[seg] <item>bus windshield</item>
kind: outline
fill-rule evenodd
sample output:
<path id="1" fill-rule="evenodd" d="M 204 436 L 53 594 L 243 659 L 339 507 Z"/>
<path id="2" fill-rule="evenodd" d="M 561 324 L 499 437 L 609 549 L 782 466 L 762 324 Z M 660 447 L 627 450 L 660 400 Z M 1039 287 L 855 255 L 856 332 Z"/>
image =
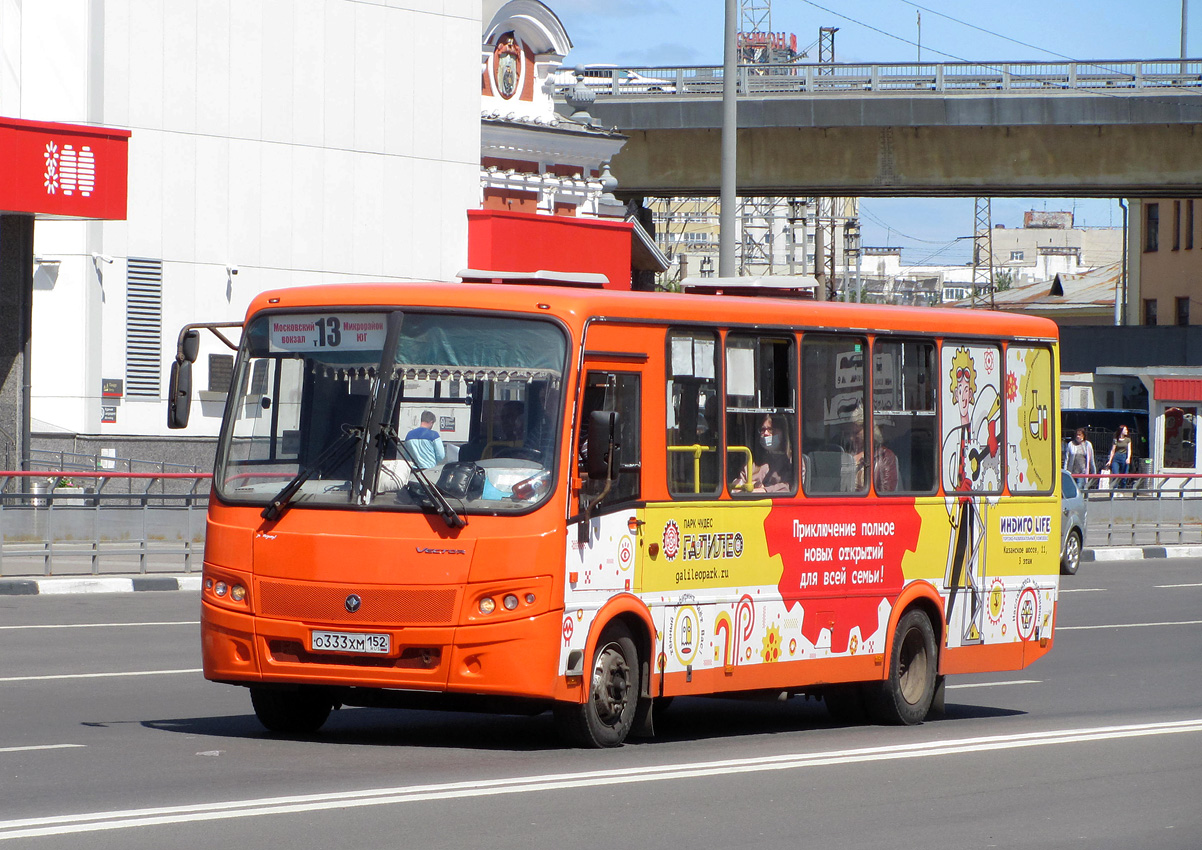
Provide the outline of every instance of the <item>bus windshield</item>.
<path id="1" fill-rule="evenodd" d="M 326 310 L 319 313 L 275 313 L 256 315 L 246 326 L 217 457 L 216 487 L 219 497 L 233 503 L 413 510 L 498 513 L 526 511 L 551 493 L 560 419 L 566 338 L 562 329 L 548 321 L 454 313 Z"/>

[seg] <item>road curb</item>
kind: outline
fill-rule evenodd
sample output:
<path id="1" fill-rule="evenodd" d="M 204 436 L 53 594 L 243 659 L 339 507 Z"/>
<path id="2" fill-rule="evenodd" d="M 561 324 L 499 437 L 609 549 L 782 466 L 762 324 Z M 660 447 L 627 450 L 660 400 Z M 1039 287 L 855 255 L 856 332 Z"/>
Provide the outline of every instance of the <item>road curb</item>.
<path id="1" fill-rule="evenodd" d="M 97 576 L 75 577 L 20 578 L 0 579 L 0 595 L 56 595 L 90 593 L 123 593 L 153 591 L 199 591 L 202 578 L 198 575 L 181 576 L 124 576 L 102 577 Z"/>
<path id="2" fill-rule="evenodd" d="M 1128 560 L 1151 560 L 1202 557 L 1202 546 L 1192 545 L 1177 545 L 1173 546 L 1158 545 L 1148 546 L 1108 547 L 1082 550 L 1081 562 L 1123 561 Z"/>

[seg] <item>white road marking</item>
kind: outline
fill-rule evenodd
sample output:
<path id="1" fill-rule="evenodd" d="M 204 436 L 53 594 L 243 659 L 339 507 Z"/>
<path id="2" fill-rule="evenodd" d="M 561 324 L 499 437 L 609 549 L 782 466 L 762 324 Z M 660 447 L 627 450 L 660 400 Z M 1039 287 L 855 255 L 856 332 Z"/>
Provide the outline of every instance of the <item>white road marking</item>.
<path id="1" fill-rule="evenodd" d="M 163 621 L 161 622 L 106 623 L 70 624 L 46 624 L 20 625 L 10 625 L 0 626 L 0 631 L 46 630 L 63 629 L 108 628 L 137 627 L 186 626 L 199 625 L 199 621 Z"/>
<path id="2" fill-rule="evenodd" d="M 1040 684 L 1042 680 L 1012 680 L 1010 681 L 979 683 L 970 683 L 946 685 L 946 689 L 953 689 L 976 688 L 991 687 L 1013 685 Z"/>
<path id="3" fill-rule="evenodd" d="M 1098 625 L 1072 626 L 1064 626 L 1056 625 L 1055 631 L 1080 630 L 1096 630 L 1151 627 L 1168 626 L 1202 625 L 1202 620 L 1194 620 L 1190 621 L 1178 621 Z"/>
<path id="4" fill-rule="evenodd" d="M 1070 589 L 1061 588 L 1059 591 L 1060 594 L 1075 593 L 1098 592 L 1107 592 L 1107 590 L 1103 588 L 1068 588 Z"/>
<path id="5" fill-rule="evenodd" d="M 43 675 L 8 677 L 0 678 L 0 682 L 17 682 L 40 681 L 84 679 L 112 678 L 167 675 L 193 674 L 203 672 L 201 667 L 184 669 L 137 671 L 89 673 Z"/>
<path id="6" fill-rule="evenodd" d="M 51 744 L 47 745 L 33 745 L 4 747 L 0 747 L 0 753 L 36 751 L 72 748 L 83 748 L 87 745 L 77 744 Z"/>
<path id="7" fill-rule="evenodd" d="M 86 813 L 0 821 L 0 840 L 70 834 L 262 816 L 404 804 L 424 801 L 459 799 L 683 779 L 905 759 L 1161 735 L 1202 732 L 1202 718 L 1158 723 L 1060 730 L 813 753 L 803 753 L 743 759 L 508 778 L 427 785 L 402 786 L 349 791 Z"/>
<path id="8" fill-rule="evenodd" d="M 1189 587 L 1202 587 L 1202 583 L 1186 583 L 1184 584 L 1175 584 L 1154 586 L 1154 588 L 1159 589 L 1186 588 Z"/>

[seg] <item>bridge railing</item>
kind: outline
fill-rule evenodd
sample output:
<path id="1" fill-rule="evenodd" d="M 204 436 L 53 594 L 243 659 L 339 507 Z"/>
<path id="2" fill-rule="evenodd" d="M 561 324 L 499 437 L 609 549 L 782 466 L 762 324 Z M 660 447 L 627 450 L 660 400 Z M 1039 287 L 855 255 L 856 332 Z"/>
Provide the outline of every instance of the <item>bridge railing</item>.
<path id="1" fill-rule="evenodd" d="M 1073 475 L 1078 482 L 1089 487 L 1084 490 L 1087 503 L 1086 546 L 1139 545 L 1202 545 L 1202 475 L 1182 473 L 1131 473 L 1122 476 L 1110 475 Z"/>
<path id="2" fill-rule="evenodd" d="M 200 569 L 211 473 L 137 473 L 70 470 L 43 471 L 0 471 L 0 576 L 27 575 L 71 575 L 111 573 L 147 573 L 151 569 L 190 572 Z"/>
<path id="3" fill-rule="evenodd" d="M 1165 59 L 1079 62 L 922 63 L 860 63 L 740 65 L 738 69 L 739 95 L 791 94 L 846 95 L 851 93 L 914 94 L 930 93 L 934 95 L 995 93 L 1042 94 L 1061 92 L 1202 89 L 1202 59 Z M 586 85 L 599 96 L 662 97 L 666 95 L 713 97 L 722 94 L 723 70 L 721 66 L 622 67 L 603 74 L 586 76 Z M 556 74 L 556 94 L 562 98 L 575 84 L 574 74 L 565 67 Z"/>

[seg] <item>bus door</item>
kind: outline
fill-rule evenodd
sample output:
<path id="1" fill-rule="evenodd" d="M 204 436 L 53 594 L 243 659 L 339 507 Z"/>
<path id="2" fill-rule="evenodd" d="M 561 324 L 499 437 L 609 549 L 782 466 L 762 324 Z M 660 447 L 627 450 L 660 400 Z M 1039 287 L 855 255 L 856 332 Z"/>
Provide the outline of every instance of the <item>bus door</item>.
<path id="1" fill-rule="evenodd" d="M 591 600 L 598 608 L 611 594 L 638 590 L 638 566 L 643 549 L 642 530 L 642 435 L 645 380 L 644 371 L 649 358 L 644 352 L 586 350 L 577 402 L 575 429 L 575 464 L 568 530 L 569 589 L 579 593 L 602 592 Z M 590 452 L 610 452 L 607 476 L 590 476 Z M 612 441 L 589 438 L 595 413 L 611 425 Z"/>
<path id="2" fill-rule="evenodd" d="M 654 473 L 647 453 L 654 444 L 650 422 L 662 422 L 662 399 L 658 405 L 650 393 L 662 384 L 662 334 L 648 328 L 595 323 L 588 327 L 575 407 L 566 547 L 565 615 L 561 658 L 566 672 L 580 676 L 582 659 L 591 632 L 604 625 L 596 622 L 599 613 L 614 597 L 640 593 L 642 564 L 647 552 L 644 510 L 649 474 Z M 589 475 L 598 471 L 589 454 L 603 451 L 608 462 L 608 475 Z M 649 652 L 644 659 L 644 693 L 654 687 Z M 612 443 L 597 439 L 596 419 L 604 421 L 612 432 Z M 639 608 L 632 599 L 625 606 Z M 659 384 L 652 379 L 659 373 Z"/>

